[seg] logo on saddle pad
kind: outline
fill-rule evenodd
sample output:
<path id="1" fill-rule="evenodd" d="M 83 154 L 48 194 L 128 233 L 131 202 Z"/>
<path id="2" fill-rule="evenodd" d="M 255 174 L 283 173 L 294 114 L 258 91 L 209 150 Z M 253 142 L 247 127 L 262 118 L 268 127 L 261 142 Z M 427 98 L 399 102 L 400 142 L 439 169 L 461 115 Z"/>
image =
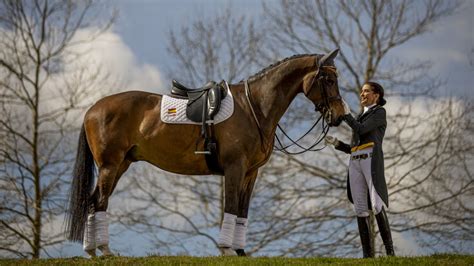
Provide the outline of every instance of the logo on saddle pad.
<path id="1" fill-rule="evenodd" d="M 171 116 L 175 116 L 177 112 L 177 109 L 175 108 L 169 108 L 167 112 L 167 115 Z"/>
<path id="2" fill-rule="evenodd" d="M 182 98 L 178 98 L 167 95 L 163 95 L 161 105 L 161 119 L 164 123 L 175 124 L 183 124 L 202 125 L 202 122 L 197 122 L 190 120 L 186 114 L 186 110 L 188 105 L 189 99 Z M 220 104 L 220 108 L 216 115 L 214 116 L 213 123 L 217 124 L 224 121 L 230 117 L 233 113 L 234 109 L 234 104 L 233 97 L 230 91 L 227 86 L 227 93 L 226 97 L 222 100 Z"/>

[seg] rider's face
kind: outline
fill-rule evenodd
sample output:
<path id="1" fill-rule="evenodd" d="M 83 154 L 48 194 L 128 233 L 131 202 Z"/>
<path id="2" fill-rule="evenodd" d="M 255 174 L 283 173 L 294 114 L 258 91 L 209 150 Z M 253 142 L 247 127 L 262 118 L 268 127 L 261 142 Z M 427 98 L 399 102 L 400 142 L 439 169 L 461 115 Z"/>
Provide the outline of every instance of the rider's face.
<path id="1" fill-rule="evenodd" d="M 360 99 L 361 105 L 366 107 L 376 103 L 379 97 L 379 94 L 374 93 L 371 86 L 367 84 L 365 84 L 362 88 L 360 95 Z"/>

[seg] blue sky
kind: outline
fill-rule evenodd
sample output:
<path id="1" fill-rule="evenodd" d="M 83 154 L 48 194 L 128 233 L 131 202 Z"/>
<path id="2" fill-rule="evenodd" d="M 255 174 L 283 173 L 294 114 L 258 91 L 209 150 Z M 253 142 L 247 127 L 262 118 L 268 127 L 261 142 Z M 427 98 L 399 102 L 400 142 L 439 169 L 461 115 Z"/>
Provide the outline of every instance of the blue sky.
<path id="1" fill-rule="evenodd" d="M 199 17 L 210 18 L 230 5 L 240 14 L 244 14 L 249 17 L 256 17 L 261 11 L 261 4 L 259 1 L 245 0 L 238 1 L 218 0 L 201 0 L 197 1 L 187 0 L 162 0 L 158 1 L 144 0 L 135 1 L 127 0 L 118 0 L 115 4 L 119 11 L 119 18 L 115 26 L 115 31 L 122 37 L 124 42 L 130 47 L 140 61 L 150 63 L 160 67 L 171 59 L 168 55 L 166 49 L 168 34 L 171 29 L 178 30 L 182 27 L 190 24 Z"/>
<path id="2" fill-rule="evenodd" d="M 245 0 L 241 1 L 217 0 L 201 0 L 197 1 L 187 0 L 174 1 L 170 0 L 153 1 L 149 0 L 120 0 L 112 3 L 119 11 L 119 18 L 114 27 L 114 32 L 118 34 L 135 55 L 138 62 L 155 66 L 159 71 L 163 71 L 172 59 L 166 50 L 168 33 L 172 29 L 178 32 L 181 27 L 189 25 L 199 17 L 210 18 L 230 5 L 237 14 L 242 14 L 257 21 L 262 11 L 260 1 Z M 434 25 L 428 33 L 416 38 L 393 50 L 391 57 L 409 60 L 430 60 L 434 65 L 432 74 L 446 80 L 449 91 L 442 92 L 443 95 L 450 95 L 464 97 L 473 95 L 472 89 L 474 69 L 474 20 L 472 15 L 474 11 L 474 0 L 462 1 L 462 8 L 453 15 L 443 19 Z"/>

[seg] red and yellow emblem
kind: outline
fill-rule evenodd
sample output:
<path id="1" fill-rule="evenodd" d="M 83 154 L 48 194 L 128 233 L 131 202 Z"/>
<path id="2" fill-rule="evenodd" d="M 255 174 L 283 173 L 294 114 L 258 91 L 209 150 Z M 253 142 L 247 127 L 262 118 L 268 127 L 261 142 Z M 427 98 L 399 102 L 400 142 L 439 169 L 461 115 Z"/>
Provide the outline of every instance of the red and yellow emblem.
<path id="1" fill-rule="evenodd" d="M 177 110 L 175 109 L 177 108 L 168 108 L 167 114 L 170 115 L 174 116 L 175 115 L 176 115 Z"/>

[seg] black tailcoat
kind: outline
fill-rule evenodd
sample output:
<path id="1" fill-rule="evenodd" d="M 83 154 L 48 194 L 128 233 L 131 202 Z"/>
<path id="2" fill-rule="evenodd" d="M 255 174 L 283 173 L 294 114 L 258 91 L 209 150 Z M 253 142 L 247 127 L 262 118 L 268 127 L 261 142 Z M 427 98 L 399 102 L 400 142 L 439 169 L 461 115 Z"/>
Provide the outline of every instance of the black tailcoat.
<path id="1" fill-rule="evenodd" d="M 386 111 L 382 106 L 376 105 L 364 113 L 359 115 L 356 120 L 351 114 L 343 116 L 346 123 L 351 127 L 353 132 L 351 145 L 339 141 L 339 144 L 334 148 L 350 154 L 352 147 L 361 145 L 370 142 L 374 142 L 373 152 L 371 166 L 372 179 L 375 188 L 378 194 L 387 206 L 388 208 L 388 194 L 384 171 L 384 157 L 382 147 L 383 140 L 387 124 L 386 117 Z M 347 189 L 349 200 L 353 203 L 350 187 L 349 178 L 347 181 Z"/>

